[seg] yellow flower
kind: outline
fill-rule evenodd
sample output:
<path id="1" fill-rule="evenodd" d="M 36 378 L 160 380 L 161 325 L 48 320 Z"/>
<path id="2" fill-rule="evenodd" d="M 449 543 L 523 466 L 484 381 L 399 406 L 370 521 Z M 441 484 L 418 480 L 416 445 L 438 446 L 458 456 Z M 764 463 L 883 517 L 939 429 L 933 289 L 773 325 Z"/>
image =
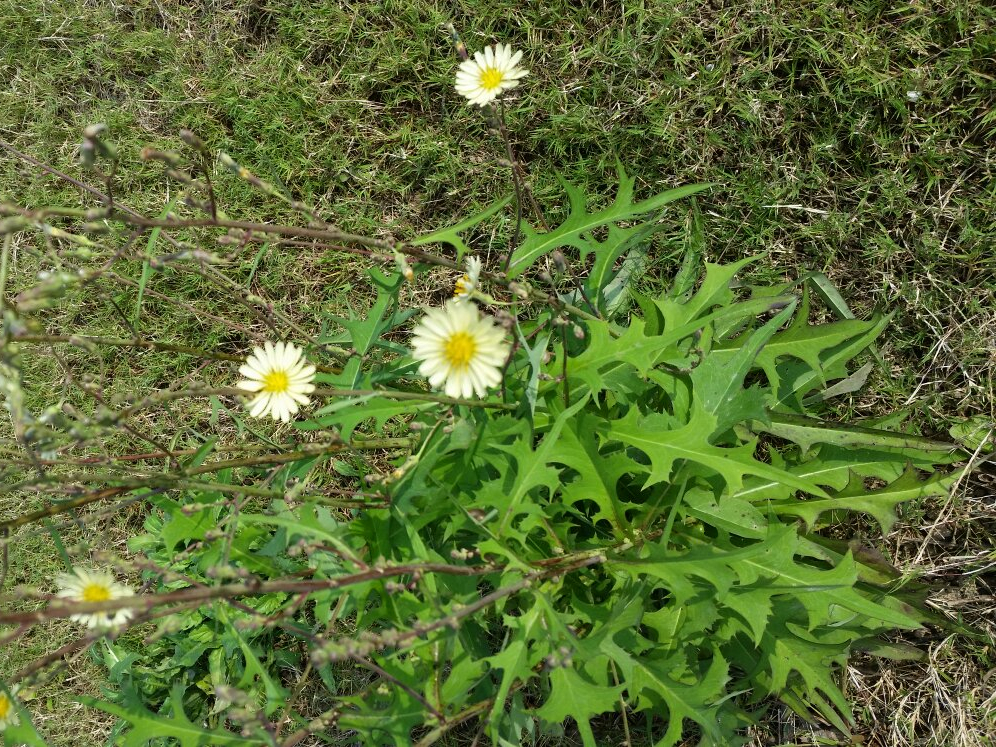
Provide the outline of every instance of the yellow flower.
<path id="1" fill-rule="evenodd" d="M 247 379 L 238 382 L 235 386 L 250 392 L 259 393 L 247 405 L 251 417 L 260 417 L 267 414 L 286 423 L 298 410 L 300 405 L 307 405 L 310 401 L 307 395 L 314 391 L 315 387 L 312 381 L 316 372 L 315 366 L 308 364 L 301 349 L 290 343 L 279 342 L 275 344 L 266 341 L 263 348 L 256 347 L 238 371 Z"/>
<path id="2" fill-rule="evenodd" d="M 430 385 L 437 389 L 442 388 L 447 396 L 466 398 L 473 396 L 485 397 L 489 388 L 501 383 L 501 371 L 509 350 L 504 331 L 496 325 L 491 317 L 481 315 L 475 304 L 454 299 L 449 301 L 441 308 L 429 309 L 413 331 L 412 346 L 415 359 L 420 361 L 419 372 L 428 378 Z"/>
<path id="3" fill-rule="evenodd" d="M 521 50 L 513 54 L 510 45 L 497 44 L 494 48 L 488 47 L 482 52 L 476 52 L 473 57 L 462 62 L 459 67 L 456 77 L 456 91 L 469 100 L 472 105 L 485 106 L 499 96 L 502 92 L 518 85 L 519 80 L 527 75 L 528 71 L 517 66 L 522 56 Z"/>
<path id="4" fill-rule="evenodd" d="M 19 722 L 19 718 L 17 712 L 17 705 L 14 697 L 18 691 L 18 686 L 14 685 L 6 691 L 0 689 L 0 732 L 2 732 L 9 726 L 16 726 Z"/>
<path id="5" fill-rule="evenodd" d="M 61 573 L 56 578 L 56 583 L 62 588 L 56 593 L 58 597 L 74 602 L 87 603 L 110 601 L 133 596 L 133 590 L 125 585 L 117 583 L 110 572 L 102 571 L 93 571 L 75 566 L 70 573 Z M 134 614 L 128 609 L 118 609 L 105 611 L 80 613 L 71 615 L 72 620 L 84 623 L 91 628 L 101 630 L 115 629 L 128 622 Z"/>
<path id="6" fill-rule="evenodd" d="M 467 262 L 467 272 L 457 281 L 455 289 L 454 298 L 461 300 L 469 300 L 478 287 L 480 274 L 482 267 L 481 259 L 474 257 L 468 257 Z"/>

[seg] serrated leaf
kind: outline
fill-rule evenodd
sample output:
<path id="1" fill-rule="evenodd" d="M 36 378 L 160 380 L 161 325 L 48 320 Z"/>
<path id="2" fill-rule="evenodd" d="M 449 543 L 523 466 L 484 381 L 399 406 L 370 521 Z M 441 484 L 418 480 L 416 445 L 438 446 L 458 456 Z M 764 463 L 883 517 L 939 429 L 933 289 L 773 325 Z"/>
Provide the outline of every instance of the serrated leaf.
<path id="1" fill-rule="evenodd" d="M 647 576 L 662 581 L 671 594 L 674 605 L 684 605 L 695 596 L 703 581 L 709 586 L 717 603 L 721 603 L 734 585 L 747 586 L 763 578 L 762 567 L 746 562 L 753 558 L 773 554 L 775 545 L 796 534 L 792 527 L 776 524 L 770 526 L 764 540 L 739 548 L 725 549 L 714 546 L 695 547 L 685 552 L 679 552 L 657 545 L 647 546 L 638 558 L 617 561 L 611 566 L 639 580 Z"/>
<path id="2" fill-rule="evenodd" d="M 514 477 L 507 499 L 503 502 L 502 515 L 498 530 L 499 535 L 505 532 L 526 496 L 535 488 L 545 487 L 552 496 L 559 485 L 559 471 L 549 466 L 554 451 L 558 446 L 560 432 L 569 419 L 587 403 L 583 398 L 566 410 L 558 414 L 553 424 L 540 443 L 533 448 L 531 434 L 525 434 L 508 446 L 500 445 L 495 447 L 511 455 L 517 464 Z"/>
<path id="3" fill-rule="evenodd" d="M 737 273 L 747 265 L 759 259 L 755 257 L 743 259 L 730 265 L 705 263 L 705 273 L 700 288 L 687 300 L 673 298 L 667 293 L 654 300 L 663 317 L 666 328 L 684 325 L 708 313 L 713 307 L 730 305 L 734 297 L 730 287 Z"/>
<path id="4" fill-rule="evenodd" d="M 954 424 L 949 429 L 949 435 L 967 451 L 992 453 L 994 446 L 993 436 L 996 425 L 990 416 L 976 416 Z"/>
<path id="5" fill-rule="evenodd" d="M 710 491 L 694 488 L 690 488 L 682 498 L 682 507 L 685 513 L 724 531 L 744 537 L 759 539 L 766 535 L 768 522 L 763 514 L 748 501 L 726 494 L 718 498 Z"/>
<path id="6" fill-rule="evenodd" d="M 642 276 L 647 263 L 647 246 L 641 243 L 629 249 L 618 270 L 609 282 L 604 285 L 601 292 L 601 297 L 603 304 L 603 313 L 607 319 L 614 319 L 620 316 L 630 306 L 632 299 L 632 288 L 636 280 Z"/>
<path id="7" fill-rule="evenodd" d="M 505 701 L 513 683 L 518 679 L 524 682 L 534 676 L 530 666 L 535 655 L 530 653 L 530 646 L 539 630 L 540 608 L 535 605 L 517 618 L 506 618 L 506 629 L 511 630 L 511 639 L 498 654 L 484 659 L 493 669 L 502 670 L 502 676 L 489 717 L 489 724 L 492 734 L 496 733 L 505 710 Z"/>
<path id="8" fill-rule="evenodd" d="M 852 319 L 856 317 L 837 288 L 824 273 L 812 272 L 805 278 L 807 282 L 828 306 L 842 319 Z M 867 347 L 875 358 L 880 370 L 886 370 L 885 362 L 875 344 L 871 344 Z"/>
<path id="9" fill-rule="evenodd" d="M 694 288 L 695 282 L 699 274 L 702 259 L 705 249 L 705 243 L 703 223 L 697 200 L 693 198 L 686 225 L 684 251 L 681 265 L 673 280 L 668 292 L 668 296 L 673 299 L 679 299 Z"/>
<path id="10" fill-rule="evenodd" d="M 252 646 L 241 633 L 237 625 L 232 625 L 224 606 L 219 606 L 217 610 L 218 621 L 225 626 L 225 634 L 235 638 L 243 654 L 245 665 L 243 676 L 235 686 L 241 689 L 246 690 L 254 685 L 257 677 L 263 685 L 266 696 L 264 711 L 269 717 L 286 702 L 289 691 L 273 679 L 269 671 L 260 661 Z"/>
<path id="11" fill-rule="evenodd" d="M 805 398 L 803 402 L 804 406 L 808 407 L 817 403 L 839 396 L 855 392 L 863 388 L 870 374 L 874 368 L 875 363 L 869 362 L 846 378 L 840 380 L 834 384 Z"/>
<path id="12" fill-rule="evenodd" d="M 590 253 L 594 255 L 594 262 L 585 280 L 585 284 L 589 297 L 595 299 L 600 310 L 610 319 L 613 315 L 609 310 L 610 284 L 619 281 L 611 291 L 614 298 L 616 308 L 625 294 L 625 290 L 637 267 L 642 267 L 646 253 L 645 242 L 657 231 L 661 229 L 661 225 L 652 219 L 635 226 L 622 228 L 614 224 L 609 224 L 606 239 L 602 242 L 591 236 L 589 240 Z M 615 266 L 618 259 L 628 253 L 627 261 L 616 271 Z M 582 252 L 582 258 L 587 253 Z"/>
<path id="13" fill-rule="evenodd" d="M 863 447 L 882 450 L 891 450 L 914 457 L 930 453 L 932 461 L 943 462 L 947 455 L 952 462 L 960 458 L 956 444 L 926 438 L 918 436 L 856 426 L 840 424 L 801 415 L 780 414 L 770 414 L 767 424 L 755 420 L 753 426 L 756 430 L 763 431 L 798 444 L 806 451 L 816 444 L 828 444 L 847 447 Z"/>
<path id="14" fill-rule="evenodd" d="M 816 484 L 839 490 L 844 488 L 850 480 L 852 473 L 867 477 L 874 477 L 885 480 L 894 480 L 902 474 L 907 463 L 912 460 L 914 464 L 933 464 L 929 460 L 919 461 L 902 454 L 868 449 L 851 449 L 830 445 L 821 445 L 817 453 L 811 454 L 807 461 L 785 467 L 786 471 Z M 768 480 L 757 478 L 747 478 L 742 489 L 734 497 L 751 502 L 789 498 L 795 490 L 777 480 Z"/>
<path id="15" fill-rule="evenodd" d="M 699 406 L 717 420 L 716 433 L 723 433 L 737 423 L 756 418 L 764 419 L 768 395 L 758 388 L 744 389 L 743 385 L 744 379 L 758 356 L 765 353 L 772 338 L 780 327 L 791 317 L 795 307 L 792 303 L 768 321 L 759 329 L 748 334 L 746 340 L 738 339 L 739 346 L 733 356 L 715 356 L 715 347 L 706 356 L 702 363 L 694 368 L 690 376 Z"/>
<path id="16" fill-rule="evenodd" d="M 718 725 L 719 706 L 724 697 L 729 668 L 727 662 L 718 652 L 714 652 L 709 668 L 701 679 L 691 684 L 673 679 L 665 668 L 657 662 L 640 661 L 634 669 L 633 677 L 627 684 L 630 695 L 637 697 L 637 709 L 655 711 L 659 701 L 667 706 L 668 725 L 664 736 L 656 743 L 657 747 L 671 747 L 681 740 L 686 718 L 697 724 L 703 736 L 717 745 L 724 743 L 724 736 Z"/>
<path id="17" fill-rule="evenodd" d="M 858 578 L 854 560 L 850 554 L 843 557 L 836 567 L 828 569 L 814 567 L 797 559 L 797 550 L 802 546 L 795 528 L 789 525 L 771 524 L 766 539 L 746 546 L 724 549 L 707 543 L 681 554 L 657 544 L 646 546 L 638 559 L 627 559 L 615 562 L 613 566 L 635 578 L 641 578 L 645 575 L 662 580 L 673 595 L 675 604 L 682 604 L 693 597 L 703 581 L 713 589 L 715 599 L 722 603 L 733 588 L 766 589 L 770 596 L 791 592 L 807 611 L 811 627 L 828 623 L 839 609 L 865 616 L 869 619 L 904 628 L 916 628 L 920 624 L 907 614 L 869 599 L 854 588 Z"/>
<path id="18" fill-rule="evenodd" d="M 610 207 L 591 213 L 586 210 L 584 196 L 577 187 L 562 181 L 569 200 L 570 210 L 568 217 L 561 225 L 545 233 L 539 233 L 527 224 L 523 224 L 524 241 L 512 254 L 508 272 L 510 278 L 517 277 L 541 257 L 558 248 L 571 245 L 580 251 L 583 259 L 591 250 L 590 239 L 584 235 L 597 228 L 622 221 L 630 221 L 660 209 L 666 204 L 709 188 L 712 184 L 689 185 L 669 190 L 640 202 L 632 202 L 635 179 L 628 176 L 619 164 L 618 170 L 620 182 L 616 197 Z"/>
<path id="19" fill-rule="evenodd" d="M 918 622 L 904 613 L 869 599 L 854 588 L 858 578 L 854 560 L 851 555 L 846 555 L 836 567 L 829 569 L 816 568 L 795 560 L 794 551 L 799 539 L 794 535 L 773 546 L 770 552 L 743 560 L 760 575 L 778 579 L 782 589 L 791 589 L 795 597 L 808 611 L 810 628 L 830 622 L 837 613 L 837 608 L 897 627 L 912 629 L 920 627 Z M 821 592 L 813 595 L 805 592 Z"/>
<path id="20" fill-rule="evenodd" d="M 639 474 L 645 472 L 645 468 L 621 451 L 601 453 L 594 430 L 583 415 L 569 423 L 562 433 L 556 449 L 550 456 L 550 460 L 569 467 L 577 472 L 577 476 L 562 486 L 562 501 L 570 506 L 581 500 L 593 500 L 599 507 L 599 512 L 592 517 L 594 522 L 604 518 L 613 526 L 620 539 L 630 536 L 630 527 L 625 515 L 625 508 L 618 495 L 618 480 L 626 474 Z"/>
<path id="21" fill-rule="evenodd" d="M 646 337 L 642 320 L 634 318 L 629 326 L 617 337 L 612 337 L 606 324 L 593 324 L 589 330 L 588 346 L 581 354 L 569 359 L 567 363 L 567 379 L 586 384 L 588 392 L 597 393 L 606 389 L 605 373 L 624 365 L 633 366 L 640 374 L 651 369 L 662 345 L 660 337 Z M 552 370 L 561 370 L 563 351 L 552 366 Z M 552 383 L 540 388 L 541 393 L 557 387 L 557 384 Z"/>
<path id="22" fill-rule="evenodd" d="M 803 301 L 796 319 L 790 327 L 773 335 L 756 357 L 753 365 L 762 369 L 773 387 L 777 389 L 779 385 L 778 361 L 786 357 L 796 358 L 804 362 L 810 372 L 818 377 L 824 377 L 824 364 L 821 358 L 822 354 L 849 340 L 860 336 L 875 328 L 876 320 L 868 321 L 849 320 L 813 325 L 808 324 L 809 310 L 808 294 L 804 293 Z M 732 362 L 740 353 L 743 342 L 737 338 L 717 344 L 712 350 L 712 354 L 720 364 L 728 361 Z"/>
<path id="23" fill-rule="evenodd" d="M 700 408 L 693 407 L 692 419 L 683 428 L 671 429 L 670 418 L 656 413 L 641 417 L 636 408 L 631 408 L 625 417 L 608 425 L 606 435 L 643 451 L 651 459 L 651 472 L 644 486 L 650 486 L 670 478 L 675 460 L 689 460 L 713 470 L 723 478 L 731 492 L 739 491 L 745 475 L 767 477 L 811 494 L 826 497 L 826 493 L 818 486 L 791 473 L 755 459 L 753 455 L 755 448 L 754 444 L 748 443 L 738 447 L 723 448 L 709 444 L 709 439 L 716 431 L 717 419 Z"/>
<path id="24" fill-rule="evenodd" d="M 775 623 L 764 636 L 761 647 L 766 656 L 771 678 L 769 690 L 774 694 L 785 693 L 790 683 L 790 675 L 794 672 L 801 676 L 809 701 L 815 701 L 817 692 L 821 692 L 828 697 L 836 709 L 847 721 L 851 721 L 849 704 L 832 677 L 833 665 L 843 665 L 847 655 L 840 646 L 820 643 L 799 637 L 786 625 Z M 846 732 L 848 726 L 841 724 Z"/>
<path id="25" fill-rule="evenodd" d="M 169 518 L 162 528 L 160 536 L 166 551 L 173 551 L 179 543 L 183 542 L 203 539 L 210 530 L 216 528 L 217 524 L 215 513 L 212 509 L 207 508 L 191 514 L 182 511 L 179 503 L 163 497 L 157 497 L 150 500 L 154 505 L 165 513 Z"/>
<path id="26" fill-rule="evenodd" d="M 81 695 L 78 700 L 86 705 L 116 716 L 130 723 L 133 727 L 123 736 L 122 747 L 143 747 L 153 738 L 169 738 L 177 740 L 181 747 L 210 747 L 232 745 L 248 747 L 254 747 L 258 742 L 221 729 L 207 729 L 190 722 L 183 709 L 184 686 L 180 683 L 173 683 L 170 693 L 170 716 L 152 713 L 139 704 L 137 696 L 130 699 L 128 707 Z"/>
<path id="27" fill-rule="evenodd" d="M 408 400 L 399 400 L 374 394 L 366 394 L 361 396 L 340 398 L 316 412 L 309 420 L 296 422 L 295 427 L 304 430 L 319 430 L 334 426 L 338 427 L 341 437 L 345 440 L 350 440 L 355 429 L 362 423 L 370 419 L 374 419 L 374 432 L 380 432 L 387 421 L 394 417 L 426 410 L 436 407 L 437 403 L 431 401 L 419 402 Z"/>
<path id="28" fill-rule="evenodd" d="M 885 487 L 872 490 L 865 489 L 862 478 L 856 476 L 847 487 L 828 499 L 796 500 L 768 504 L 769 509 L 779 515 L 789 515 L 801 518 L 810 528 L 814 527 L 822 514 L 831 511 L 842 511 L 866 513 L 876 518 L 884 533 L 889 533 L 896 519 L 895 506 L 901 503 L 930 496 L 946 496 L 950 488 L 962 475 L 962 470 L 949 474 L 936 474 L 925 480 L 921 480 L 916 470 L 910 467 L 903 475 Z"/>
<path id="29" fill-rule="evenodd" d="M 398 290 L 404 282 L 404 278 L 398 273 L 388 277 L 376 267 L 370 267 L 367 271 L 377 291 L 377 299 L 372 307 L 366 312 L 358 316 L 351 312 L 349 319 L 338 319 L 339 323 L 349 331 L 353 347 L 359 356 L 366 355 L 383 333 L 392 326 L 391 319 L 385 317 L 390 306 L 395 302 Z"/>
<path id="30" fill-rule="evenodd" d="M 794 360 L 783 361 L 776 366 L 777 394 L 774 409 L 781 411 L 802 411 L 801 398 L 811 391 L 823 385 L 826 381 L 848 377 L 846 364 L 869 346 L 883 331 L 891 318 L 891 314 L 871 319 L 871 326 L 861 333 L 824 352 L 820 357 L 820 369 L 813 369 L 809 364 Z"/>
<path id="31" fill-rule="evenodd" d="M 361 735 L 371 743 L 379 746 L 410 747 L 413 743 L 411 732 L 415 728 L 425 723 L 426 715 L 422 704 L 414 700 L 400 688 L 392 688 L 393 702 L 385 704 L 381 707 L 372 706 L 361 697 L 342 697 L 341 702 L 354 708 L 344 710 L 338 719 L 337 725 L 339 730 L 354 730 L 356 734 Z"/>
<path id="32" fill-rule="evenodd" d="M 561 723 L 569 716 L 579 724 L 583 721 L 588 722 L 592 716 L 616 710 L 620 704 L 619 697 L 625 686 L 608 686 L 596 685 L 572 668 L 562 666 L 554 669 L 550 674 L 551 693 L 543 705 L 534 713 L 548 723 Z"/>
<path id="33" fill-rule="evenodd" d="M 524 403 L 528 408 L 530 418 L 534 417 L 539 389 L 539 377 L 543 368 L 542 360 L 546 353 L 552 332 L 548 330 L 541 330 L 536 334 L 535 341 L 531 344 L 517 324 L 516 331 L 520 345 L 525 352 L 529 366 L 529 375 L 524 384 Z"/>
<path id="34" fill-rule="evenodd" d="M 511 201 L 513 195 L 508 195 L 482 211 L 450 227 L 421 236 L 410 242 L 410 246 L 421 246 L 434 243 L 447 243 L 456 250 L 456 258 L 458 262 L 470 250 L 461 238 L 460 233 L 473 227 L 495 214 Z"/>

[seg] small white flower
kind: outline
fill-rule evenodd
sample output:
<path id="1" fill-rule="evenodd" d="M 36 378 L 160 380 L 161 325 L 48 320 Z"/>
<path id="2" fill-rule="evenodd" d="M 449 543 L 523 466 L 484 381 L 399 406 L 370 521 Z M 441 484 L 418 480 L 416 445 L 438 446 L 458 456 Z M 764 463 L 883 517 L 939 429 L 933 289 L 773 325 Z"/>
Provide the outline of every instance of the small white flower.
<path id="1" fill-rule="evenodd" d="M 437 389 L 442 388 L 447 396 L 466 398 L 473 396 L 485 397 L 489 388 L 501 383 L 501 371 L 508 353 L 504 330 L 496 325 L 491 317 L 482 315 L 475 304 L 452 299 L 441 308 L 429 309 L 413 331 L 412 346 L 415 359 L 420 362 L 419 372 L 428 378 L 430 385 Z"/>
<path id="2" fill-rule="evenodd" d="M 16 726 L 19 722 L 19 718 L 17 712 L 17 705 L 14 699 L 19 689 L 19 685 L 14 685 L 6 691 L 0 690 L 0 734 L 9 726 Z"/>
<path id="3" fill-rule="evenodd" d="M 906 91 L 906 96 L 907 100 L 911 102 L 915 102 L 919 100 L 922 94 L 918 91 L 912 90 Z"/>
<path id="4" fill-rule="evenodd" d="M 479 286 L 479 277 L 481 272 L 482 266 L 481 260 L 476 257 L 468 257 L 466 264 L 467 268 L 466 272 L 456 283 L 454 298 L 461 300 L 469 300 L 472 296 Z"/>
<path id="5" fill-rule="evenodd" d="M 74 567 L 70 573 L 59 573 L 55 580 L 61 588 L 57 593 L 58 597 L 75 602 L 89 603 L 109 601 L 134 596 L 132 588 L 116 582 L 112 573 L 104 571 L 95 571 Z M 101 630 L 115 629 L 128 622 L 134 614 L 128 609 L 118 609 L 105 611 L 80 613 L 71 615 L 72 620 L 84 623 L 91 628 Z"/>
<path id="6" fill-rule="evenodd" d="M 308 395 L 316 389 L 312 382 L 316 371 L 315 366 L 308 364 L 301 350 L 291 343 L 279 342 L 275 345 L 267 341 L 262 348 L 256 347 L 238 371 L 247 379 L 238 382 L 236 386 L 246 391 L 258 393 L 247 405 L 251 417 L 260 417 L 267 413 L 275 419 L 287 422 L 298 410 L 300 405 L 307 405 L 310 401 Z"/>
<path id="7" fill-rule="evenodd" d="M 521 50 L 513 54 L 510 45 L 497 44 L 494 48 L 487 46 L 483 52 L 476 52 L 473 57 L 462 62 L 459 67 L 456 77 L 456 89 L 458 93 L 468 99 L 472 105 L 485 106 L 499 96 L 503 91 L 516 87 L 520 79 L 527 75 L 529 71 L 517 66 L 522 56 Z"/>

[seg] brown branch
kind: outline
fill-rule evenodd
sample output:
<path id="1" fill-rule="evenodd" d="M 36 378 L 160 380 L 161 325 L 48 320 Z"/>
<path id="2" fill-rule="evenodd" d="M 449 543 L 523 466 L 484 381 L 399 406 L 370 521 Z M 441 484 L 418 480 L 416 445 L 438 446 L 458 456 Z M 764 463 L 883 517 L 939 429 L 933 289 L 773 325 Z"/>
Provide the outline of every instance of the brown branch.
<path id="1" fill-rule="evenodd" d="M 401 575 L 432 573 L 472 576 L 495 572 L 499 567 L 489 565 L 479 566 L 461 566 L 438 563 L 413 564 L 373 567 L 359 572 L 330 579 L 304 580 L 253 581 L 209 587 L 185 589 L 161 594 L 122 598 L 100 602 L 77 602 L 67 603 L 61 600 L 40 610 L 23 612 L 0 612 L 0 624 L 18 625 L 68 617 L 73 615 L 129 609 L 142 609 L 144 613 L 163 606 L 248 596 L 254 597 L 274 593 L 292 594 L 334 590 L 355 584 Z"/>

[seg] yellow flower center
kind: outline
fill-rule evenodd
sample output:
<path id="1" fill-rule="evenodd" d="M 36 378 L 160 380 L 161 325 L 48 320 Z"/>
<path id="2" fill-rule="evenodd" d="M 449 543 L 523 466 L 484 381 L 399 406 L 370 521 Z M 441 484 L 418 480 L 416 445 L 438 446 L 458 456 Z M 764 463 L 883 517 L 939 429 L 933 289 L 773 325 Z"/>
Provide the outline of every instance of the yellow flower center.
<path id="1" fill-rule="evenodd" d="M 445 357 L 451 368 L 462 369 L 467 367 L 477 351 L 477 345 L 473 337 L 465 332 L 457 332 L 450 337 L 445 346 L 444 353 Z"/>
<path id="2" fill-rule="evenodd" d="M 270 393 L 281 393 L 286 392 L 289 386 L 289 378 L 286 372 L 281 370 L 276 370 L 268 373 L 263 377 L 263 386 L 262 391 Z"/>
<path id="3" fill-rule="evenodd" d="M 455 288 L 455 296 L 458 297 L 463 295 L 467 293 L 467 286 L 470 281 L 469 276 L 465 275 L 457 280 Z"/>
<path id="4" fill-rule="evenodd" d="M 0 720 L 6 719 L 13 709 L 13 705 L 7 695 L 0 693 Z"/>
<path id="5" fill-rule="evenodd" d="M 490 67 L 483 70 L 480 77 L 480 83 L 481 87 L 487 90 L 492 90 L 499 87 L 504 78 L 504 73 L 500 70 L 494 67 Z"/>
<path id="6" fill-rule="evenodd" d="M 111 599 L 111 592 L 108 586 L 102 584 L 92 583 L 83 587 L 81 596 L 84 602 L 99 602 Z"/>

